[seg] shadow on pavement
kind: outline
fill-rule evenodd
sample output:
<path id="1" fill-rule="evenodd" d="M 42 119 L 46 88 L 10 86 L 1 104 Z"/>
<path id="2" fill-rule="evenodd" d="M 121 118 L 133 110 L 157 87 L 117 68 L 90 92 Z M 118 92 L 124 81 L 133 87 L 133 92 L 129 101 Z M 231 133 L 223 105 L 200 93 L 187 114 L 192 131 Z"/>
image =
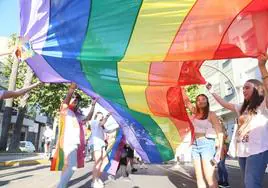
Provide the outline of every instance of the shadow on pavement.
<path id="1" fill-rule="evenodd" d="M 8 184 L 12 181 L 26 178 L 32 177 L 32 175 L 27 175 L 29 176 L 25 176 L 17 178 L 12 179 L 5 181 L 0 181 L 0 186 L 3 186 Z"/>
<path id="2" fill-rule="evenodd" d="M 81 188 L 87 188 L 91 187 L 92 179 L 91 179 L 87 181 L 84 185 L 78 187 Z"/>
<path id="3" fill-rule="evenodd" d="M 184 173 L 177 171 L 170 171 L 170 173 L 168 173 L 168 178 L 172 184 L 178 188 L 197 188 L 195 177 L 191 177 L 187 175 L 184 174 Z"/>
<path id="4" fill-rule="evenodd" d="M 16 175 L 17 174 L 22 173 L 29 172 L 42 169 L 49 167 L 49 165 L 45 165 L 47 166 L 41 166 L 25 170 L 23 170 L 7 173 L 1 174 L 0 177 L 1 178 L 8 176 Z"/>
<path id="5" fill-rule="evenodd" d="M 90 176 L 91 176 L 92 172 L 90 172 L 78 178 L 71 180 L 68 184 L 68 186 L 71 186 L 76 184 L 80 182 L 81 181 L 82 181 L 86 179 Z"/>

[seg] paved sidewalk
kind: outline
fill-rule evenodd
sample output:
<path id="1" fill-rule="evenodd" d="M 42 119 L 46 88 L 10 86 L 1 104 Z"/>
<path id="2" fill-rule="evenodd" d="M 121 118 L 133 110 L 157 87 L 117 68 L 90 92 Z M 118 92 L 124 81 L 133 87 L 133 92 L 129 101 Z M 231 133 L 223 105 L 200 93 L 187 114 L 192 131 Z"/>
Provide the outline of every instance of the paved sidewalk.
<path id="1" fill-rule="evenodd" d="M 50 162 L 46 156 L 42 153 L 0 153 L 0 167 L 15 166 L 31 165 L 42 164 L 50 164 Z"/>
<path id="2" fill-rule="evenodd" d="M 138 164 L 138 172 L 130 175 L 130 179 L 119 178 L 114 181 L 104 179 L 106 184 L 105 188 L 175 188 L 197 188 L 192 165 L 188 164 L 178 166 L 174 166 L 174 164 L 167 164 L 163 165 L 147 165 L 148 168 L 140 169 Z M 49 165 L 35 165 L 33 166 L 11 167 L 0 167 L 0 186 L 10 188 L 24 187 L 27 188 L 55 188 L 60 178 L 60 172 L 51 172 L 49 169 Z M 69 188 L 89 188 L 92 180 L 92 172 L 93 162 L 88 162 L 85 167 L 76 171 L 69 183 Z M 243 188 L 240 170 L 236 165 L 227 165 L 230 179 L 229 178 L 231 188 Z M 268 173 L 264 179 L 264 187 L 268 187 Z M 235 161 L 231 161 L 231 163 L 235 163 Z"/>

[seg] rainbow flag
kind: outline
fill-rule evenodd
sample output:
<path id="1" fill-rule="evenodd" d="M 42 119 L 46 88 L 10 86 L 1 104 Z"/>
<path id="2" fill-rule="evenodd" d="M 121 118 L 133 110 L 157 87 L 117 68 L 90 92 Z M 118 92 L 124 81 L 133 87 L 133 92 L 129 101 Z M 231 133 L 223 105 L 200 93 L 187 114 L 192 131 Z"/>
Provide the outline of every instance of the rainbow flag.
<path id="1" fill-rule="evenodd" d="M 192 130 L 192 126 L 187 115 L 182 98 L 180 86 L 205 83 L 198 70 L 204 60 L 249 57 L 256 57 L 259 52 L 266 52 L 268 37 L 268 24 L 262 24 L 268 22 L 268 0 L 234 0 L 230 1 L 220 0 L 89 0 L 20 0 L 20 18 L 21 22 L 20 35 L 30 46 L 33 54 L 26 60 L 42 82 L 76 82 L 83 91 L 93 97 L 99 96 L 103 97 L 99 101 L 103 107 L 114 113 L 114 117 L 121 127 L 128 141 L 146 162 L 159 163 L 173 158 L 176 148 L 181 142 L 185 134 Z"/>
<path id="2" fill-rule="evenodd" d="M 66 115 L 66 111 L 62 111 L 60 114 L 59 121 L 59 132 L 56 146 L 56 150 L 52 159 L 51 162 L 50 170 L 53 171 L 62 171 L 63 168 L 65 164 L 64 163 L 64 152 L 63 147 L 64 139 L 64 135 L 66 123 L 65 119 Z"/>
<path id="3" fill-rule="evenodd" d="M 110 142 L 108 141 L 109 144 L 107 150 L 107 160 L 108 162 L 105 167 L 104 170 L 106 172 L 113 175 L 116 175 L 117 170 L 119 163 L 121 155 L 121 154 L 126 143 L 126 138 L 123 134 L 123 133 L 122 129 L 118 129 L 116 132 L 116 135 L 114 141 Z"/>
<path id="4" fill-rule="evenodd" d="M 65 139 L 69 139 L 65 137 L 65 129 L 71 126 L 79 126 L 80 132 L 80 144 L 78 145 L 76 153 L 77 153 L 77 168 L 82 168 L 84 167 L 84 163 L 85 141 L 83 127 L 83 125 L 79 122 L 75 113 L 69 109 L 64 109 L 60 111 L 59 120 L 59 127 L 58 125 L 59 130 L 59 134 L 57 135 L 58 139 L 56 146 L 56 150 L 52 158 L 50 170 L 53 171 L 62 171 L 65 164 L 65 160 L 64 159 L 68 157 L 66 155 L 65 157 L 64 145 Z M 66 120 L 67 116 L 67 115 L 71 117 L 71 119 Z"/>

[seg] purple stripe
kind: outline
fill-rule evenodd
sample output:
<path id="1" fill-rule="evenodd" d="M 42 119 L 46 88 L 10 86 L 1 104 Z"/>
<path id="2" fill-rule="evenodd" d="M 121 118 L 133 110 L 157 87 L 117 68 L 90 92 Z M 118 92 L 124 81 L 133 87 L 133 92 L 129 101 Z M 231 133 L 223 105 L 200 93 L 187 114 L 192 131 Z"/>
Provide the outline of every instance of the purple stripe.
<path id="1" fill-rule="evenodd" d="M 25 37 L 26 39 L 31 41 L 34 51 L 40 54 L 42 54 L 42 49 L 46 40 L 47 36 L 47 32 L 49 27 L 50 4 L 50 0 L 20 0 L 20 36 Z"/>
<path id="2" fill-rule="evenodd" d="M 69 81 L 63 78 L 56 72 L 55 71 L 45 60 L 41 55 L 36 54 L 36 55 L 31 58 L 30 58 L 26 60 L 28 64 L 35 72 L 35 73 L 42 82 L 51 82 L 55 83 L 62 82 L 69 82 Z"/>
<path id="3" fill-rule="evenodd" d="M 150 163 L 150 161 L 147 154 L 146 153 L 142 148 L 134 133 L 131 129 L 127 124 L 122 116 L 121 117 L 114 108 L 106 101 L 98 95 L 92 91 L 86 88 L 79 86 L 79 88 L 92 97 L 99 98 L 98 101 L 99 104 L 103 107 L 110 112 L 112 112 L 113 117 L 122 129 L 127 139 L 127 140 L 132 147 L 135 148 L 136 151 L 145 162 Z"/>

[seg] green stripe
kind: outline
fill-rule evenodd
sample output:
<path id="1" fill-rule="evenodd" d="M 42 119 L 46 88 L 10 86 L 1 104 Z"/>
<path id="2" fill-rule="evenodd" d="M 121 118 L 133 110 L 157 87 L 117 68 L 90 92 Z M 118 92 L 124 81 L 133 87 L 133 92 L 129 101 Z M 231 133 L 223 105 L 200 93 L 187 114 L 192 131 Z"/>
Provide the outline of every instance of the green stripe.
<path id="1" fill-rule="evenodd" d="M 145 129 L 155 144 L 161 156 L 163 161 L 167 161 L 173 159 L 174 157 L 174 153 L 172 148 L 169 142 L 164 134 L 162 130 L 154 120 L 148 115 L 130 110 L 125 108 L 126 111 L 131 114 L 132 117 L 136 119 Z"/>
<path id="2" fill-rule="evenodd" d="M 97 62 L 83 63 L 82 66 L 87 79 L 91 84 L 95 92 L 99 93 L 101 96 L 114 102 L 127 106 L 120 84 L 117 73 L 117 62 L 111 62 L 107 61 L 105 62 Z"/>
<path id="3" fill-rule="evenodd" d="M 64 166 L 64 153 L 62 149 L 60 147 L 59 151 L 59 155 L 58 158 L 59 156 L 58 160 L 59 160 L 58 170 L 62 170 Z"/>
<path id="4" fill-rule="evenodd" d="M 131 37 L 132 32 L 140 7 L 142 3 L 142 0 L 127 1 L 117 0 L 92 0 L 91 9 L 91 13 L 87 32 L 85 41 L 82 48 L 80 59 L 82 61 L 120 61 L 124 55 L 129 41 Z M 117 18 L 120 17 L 120 19 Z"/>
<path id="5" fill-rule="evenodd" d="M 91 6 L 91 13 L 86 38 L 82 48 L 80 59 L 81 65 L 87 79 L 91 84 L 94 90 L 102 96 L 114 102 L 127 106 L 119 81 L 117 71 L 117 61 L 120 61 L 123 57 L 128 45 L 142 1 L 142 0 L 129 1 L 113 0 L 93 0 Z M 120 15 L 120 19 L 118 19 L 118 15 Z"/>

